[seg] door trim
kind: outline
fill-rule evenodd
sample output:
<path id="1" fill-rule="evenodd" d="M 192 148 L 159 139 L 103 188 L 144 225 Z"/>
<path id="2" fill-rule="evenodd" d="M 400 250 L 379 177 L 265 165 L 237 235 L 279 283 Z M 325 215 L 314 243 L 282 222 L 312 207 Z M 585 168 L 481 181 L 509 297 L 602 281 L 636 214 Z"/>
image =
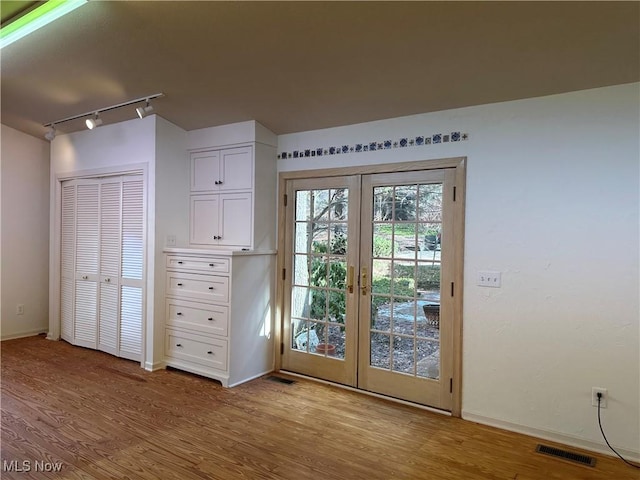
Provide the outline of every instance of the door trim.
<path id="1" fill-rule="evenodd" d="M 454 209 L 453 227 L 457 233 L 454 239 L 453 253 L 454 257 L 454 281 L 457 294 L 453 305 L 453 374 L 452 387 L 453 393 L 451 415 L 461 418 L 462 396 L 462 344 L 463 279 L 466 172 L 466 157 L 453 157 L 440 159 L 336 168 L 290 171 L 279 173 L 278 207 L 277 280 L 275 315 L 277 326 L 274 337 L 277 346 L 283 345 L 283 332 L 285 305 L 285 282 L 282 275 L 286 264 L 285 251 L 286 229 L 285 201 L 287 189 L 287 181 L 295 179 L 353 175 L 402 172 L 451 168 L 455 170 L 456 203 L 460 202 L 459 208 Z M 280 348 L 275 348 L 275 371 L 281 370 L 281 359 Z"/>
<path id="2" fill-rule="evenodd" d="M 136 163 L 110 167 L 59 172 L 51 180 L 50 202 L 49 265 L 49 317 L 47 339 L 57 341 L 61 339 L 61 292 L 60 283 L 61 273 L 62 195 L 62 183 L 66 181 L 128 175 L 143 175 L 143 202 L 144 206 L 143 217 L 143 300 L 141 357 L 140 366 L 145 369 L 147 350 L 147 331 L 148 325 L 152 324 L 152 319 L 147 319 L 147 315 L 153 316 L 153 308 L 154 295 L 149 295 L 153 290 L 153 277 L 148 275 L 147 268 L 154 263 L 154 252 L 147 247 L 149 226 L 147 213 L 150 195 L 148 177 L 148 165 L 144 163 Z"/>

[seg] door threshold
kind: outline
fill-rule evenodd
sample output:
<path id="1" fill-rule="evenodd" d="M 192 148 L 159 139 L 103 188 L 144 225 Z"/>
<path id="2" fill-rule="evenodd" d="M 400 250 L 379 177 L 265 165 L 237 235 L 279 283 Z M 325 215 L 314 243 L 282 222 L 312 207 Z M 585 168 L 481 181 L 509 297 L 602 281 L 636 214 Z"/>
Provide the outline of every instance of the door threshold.
<path id="1" fill-rule="evenodd" d="M 319 383 L 344 389 L 350 391 L 366 395 L 385 400 L 404 405 L 420 409 L 442 415 L 452 417 L 451 412 L 420 404 L 376 393 L 342 384 L 329 381 L 285 370 L 278 370 L 277 372 L 295 377 L 312 381 Z"/>

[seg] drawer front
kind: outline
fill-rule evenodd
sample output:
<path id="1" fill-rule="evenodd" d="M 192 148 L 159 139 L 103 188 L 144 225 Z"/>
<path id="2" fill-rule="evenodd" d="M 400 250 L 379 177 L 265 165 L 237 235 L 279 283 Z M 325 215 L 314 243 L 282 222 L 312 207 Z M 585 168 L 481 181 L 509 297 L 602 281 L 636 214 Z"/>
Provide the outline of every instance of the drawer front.
<path id="1" fill-rule="evenodd" d="M 184 332 L 178 330 L 166 329 L 165 334 L 165 352 L 166 356 L 176 358 L 196 364 L 224 371 L 227 371 L 227 341 L 225 340 L 201 336 Z"/>
<path id="2" fill-rule="evenodd" d="M 190 274 L 178 272 L 167 272 L 167 280 L 166 282 L 167 294 L 209 301 L 228 303 L 229 299 L 229 282 L 228 277 L 211 275 L 206 275 Z"/>
<path id="3" fill-rule="evenodd" d="M 166 301 L 167 321 L 167 325 L 177 327 L 185 328 L 221 336 L 228 336 L 229 312 L 228 307 L 224 306 L 202 304 L 175 299 L 169 299 Z"/>
<path id="4" fill-rule="evenodd" d="M 166 260 L 167 262 L 167 268 L 178 270 L 189 271 L 219 273 L 228 273 L 230 263 L 228 258 L 214 258 L 198 257 L 176 256 L 169 255 Z"/>

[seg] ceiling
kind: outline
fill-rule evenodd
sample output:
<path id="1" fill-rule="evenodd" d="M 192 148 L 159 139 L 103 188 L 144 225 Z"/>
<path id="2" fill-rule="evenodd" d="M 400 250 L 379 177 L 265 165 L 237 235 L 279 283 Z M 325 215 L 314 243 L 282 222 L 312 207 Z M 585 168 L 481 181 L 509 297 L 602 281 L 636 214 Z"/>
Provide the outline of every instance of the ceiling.
<path id="1" fill-rule="evenodd" d="M 162 91 L 166 96 L 153 102 L 158 114 L 186 130 L 255 119 L 277 134 L 282 134 L 414 114 L 640 81 L 640 2 L 275 2 L 91 1 L 79 9 L 1 50 L 1 119 L 4 124 L 39 137 L 46 133 L 43 124 Z M 105 124 L 136 117 L 132 107 L 103 113 Z M 68 132 L 85 128 L 81 119 L 60 125 L 57 130 Z"/>

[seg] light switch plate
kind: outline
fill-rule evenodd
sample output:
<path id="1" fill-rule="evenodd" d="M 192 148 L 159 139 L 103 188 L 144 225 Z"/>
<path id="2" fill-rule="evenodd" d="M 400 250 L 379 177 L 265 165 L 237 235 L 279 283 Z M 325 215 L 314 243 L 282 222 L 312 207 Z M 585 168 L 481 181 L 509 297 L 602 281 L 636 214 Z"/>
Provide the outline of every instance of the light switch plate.
<path id="1" fill-rule="evenodd" d="M 477 285 L 486 287 L 501 288 L 501 272 L 497 271 L 478 271 L 477 278 Z"/>

